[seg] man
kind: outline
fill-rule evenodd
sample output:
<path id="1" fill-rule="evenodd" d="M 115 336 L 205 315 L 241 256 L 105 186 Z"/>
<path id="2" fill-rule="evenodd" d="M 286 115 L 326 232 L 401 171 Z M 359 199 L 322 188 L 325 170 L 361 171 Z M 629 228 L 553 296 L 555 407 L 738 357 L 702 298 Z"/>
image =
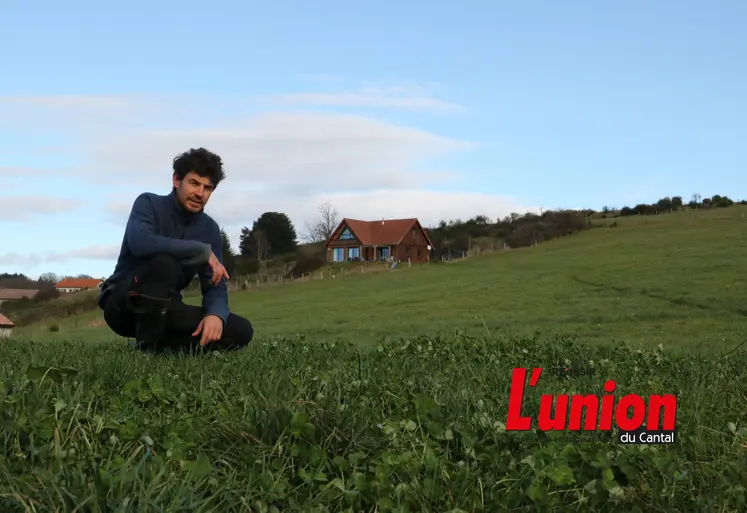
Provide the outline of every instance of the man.
<path id="1" fill-rule="evenodd" d="M 127 223 L 118 260 L 113 273 L 103 284 L 99 299 L 106 323 L 118 335 L 135 339 L 135 346 L 148 352 L 191 352 L 202 349 L 237 349 L 246 346 L 253 339 L 253 327 L 248 320 L 229 312 L 226 280 L 230 279 L 222 262 L 222 237 L 219 226 L 204 210 L 211 195 L 225 177 L 221 157 L 201 147 L 176 156 L 173 162 L 173 190 L 167 195 L 144 193 L 136 197 Z M 182 302 L 181 292 L 197 274 L 201 283 L 202 307 L 187 305 Z"/>

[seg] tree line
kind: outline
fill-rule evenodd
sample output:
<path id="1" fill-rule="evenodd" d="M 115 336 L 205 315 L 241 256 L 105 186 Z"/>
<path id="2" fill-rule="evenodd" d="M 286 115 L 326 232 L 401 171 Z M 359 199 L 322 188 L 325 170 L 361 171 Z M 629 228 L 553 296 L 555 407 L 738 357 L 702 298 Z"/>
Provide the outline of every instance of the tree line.
<path id="1" fill-rule="evenodd" d="M 632 207 L 625 206 L 619 209 L 607 206 L 603 207 L 602 211 L 603 217 L 621 217 L 637 215 L 655 215 L 689 209 L 700 209 L 723 208 L 731 206 L 736 202 L 727 196 L 716 194 L 709 198 L 704 198 L 698 193 L 692 195 L 688 203 L 684 203 L 683 196 L 663 197 L 656 202 L 649 204 L 638 204 Z M 747 200 L 742 200 L 735 203 L 742 204 L 747 204 Z"/>
<path id="2" fill-rule="evenodd" d="M 606 206 L 599 210 L 547 210 L 539 214 L 529 213 L 524 214 L 512 213 L 500 219 L 492 219 L 486 215 L 478 215 L 466 220 L 442 220 L 436 225 L 425 229 L 434 246 L 431 257 L 432 261 L 459 255 L 478 247 L 484 249 L 516 248 L 528 246 L 589 229 L 592 225 L 591 220 L 594 216 L 607 217 L 642 215 L 653 215 L 687 209 L 727 208 L 735 203 L 747 204 L 744 200 L 736 202 L 723 194 L 704 199 L 698 194 L 694 194 L 686 204 L 681 196 L 664 197 L 651 204 L 639 204 L 618 209 Z M 329 238 L 341 219 L 338 211 L 327 201 L 318 207 L 318 216 L 314 221 L 305 223 L 303 232 L 299 234 L 290 217 L 283 212 L 264 212 L 249 225 L 242 227 L 235 250 L 225 229 L 221 229 L 225 265 L 230 275 L 252 275 L 267 272 L 268 263 L 284 265 L 283 273 L 297 276 L 317 269 L 327 263 L 323 243 Z M 50 299 L 58 295 L 54 285 L 64 278 L 51 273 L 44 273 L 36 281 L 20 273 L 2 273 L 0 277 L 0 288 L 39 289 L 38 299 Z M 74 278 L 92 278 L 87 275 L 79 275 Z"/>
<path id="3" fill-rule="evenodd" d="M 437 260 L 442 256 L 450 257 L 479 247 L 483 249 L 517 248 L 529 246 L 582 231 L 591 227 L 589 216 L 592 211 L 564 210 L 546 210 L 539 214 L 529 213 L 523 214 L 513 213 L 501 219 L 491 220 L 487 215 L 479 215 L 467 220 L 441 221 L 438 226 L 427 230 L 435 249 L 433 257 Z"/>
<path id="4" fill-rule="evenodd" d="M 50 272 L 41 274 L 38 279 L 34 280 L 22 273 L 0 273 L 0 289 L 39 290 L 34 299 L 41 300 L 52 299 L 58 297 L 59 293 L 56 288 L 56 284 L 65 279 L 93 279 L 92 276 L 85 274 L 61 276 Z"/>

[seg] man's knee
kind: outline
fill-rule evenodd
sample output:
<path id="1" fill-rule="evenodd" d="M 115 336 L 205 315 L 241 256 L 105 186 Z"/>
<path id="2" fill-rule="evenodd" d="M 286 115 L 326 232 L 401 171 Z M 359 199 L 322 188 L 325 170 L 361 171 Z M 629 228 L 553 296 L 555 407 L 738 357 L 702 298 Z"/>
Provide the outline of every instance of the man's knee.
<path id="1" fill-rule="evenodd" d="M 111 303 L 113 299 L 110 296 L 109 301 L 105 306 L 104 313 L 104 320 L 106 324 L 113 333 L 117 335 L 125 338 L 134 336 L 134 329 L 126 314 L 119 310 L 120 307 Z"/>
<path id="2" fill-rule="evenodd" d="M 157 254 L 148 260 L 148 269 L 149 273 L 152 273 L 157 276 L 168 276 L 177 275 L 181 270 L 181 264 L 172 256 L 168 254 Z"/>
<path id="3" fill-rule="evenodd" d="M 241 316 L 231 313 L 228 318 L 227 323 L 228 334 L 231 341 L 232 345 L 242 347 L 247 345 L 253 340 L 254 330 L 252 325 L 249 320 Z"/>
<path id="4" fill-rule="evenodd" d="M 182 266 L 175 258 L 167 254 L 159 254 L 152 257 L 141 267 L 134 274 L 132 287 L 136 291 L 148 295 L 165 298 L 170 296 L 178 286 L 182 271 Z"/>

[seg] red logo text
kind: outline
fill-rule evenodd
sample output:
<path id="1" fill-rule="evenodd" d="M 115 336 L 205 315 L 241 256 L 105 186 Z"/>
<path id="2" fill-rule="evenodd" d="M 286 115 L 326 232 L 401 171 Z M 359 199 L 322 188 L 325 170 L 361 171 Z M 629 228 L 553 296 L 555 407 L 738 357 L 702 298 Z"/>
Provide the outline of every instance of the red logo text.
<path id="1" fill-rule="evenodd" d="M 603 430 L 611 430 L 613 425 L 623 431 L 634 431 L 642 427 L 645 421 L 647 431 L 674 429 L 677 403 L 675 396 L 671 394 L 650 396 L 647 405 L 639 394 L 626 394 L 617 400 L 613 393 L 617 385 L 614 380 L 608 380 L 604 385 L 604 390 L 608 395 L 604 395 L 600 398 L 594 394 L 584 395 L 580 394 L 566 395 L 543 394 L 540 398 L 539 414 L 537 418 L 537 428 L 542 431 L 581 431 L 584 417 L 583 430 L 588 431 Z M 521 415 L 527 371 L 527 368 L 514 368 L 512 376 L 506 429 L 510 431 L 527 431 L 531 429 L 533 417 Z M 542 372 L 542 368 L 534 368 L 529 383 L 530 388 L 536 386 Z M 660 427 L 660 418 L 663 410 L 663 420 Z M 632 408 L 632 415 L 628 414 Z"/>

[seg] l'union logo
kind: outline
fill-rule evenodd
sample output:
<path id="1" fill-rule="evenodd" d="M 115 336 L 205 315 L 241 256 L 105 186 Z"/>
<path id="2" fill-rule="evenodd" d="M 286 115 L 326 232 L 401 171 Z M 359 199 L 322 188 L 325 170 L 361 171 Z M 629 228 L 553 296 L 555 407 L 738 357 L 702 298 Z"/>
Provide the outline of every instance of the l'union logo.
<path id="1" fill-rule="evenodd" d="M 676 434 L 675 425 L 677 401 L 673 394 L 655 395 L 648 396 L 648 405 L 639 394 L 629 394 L 616 398 L 614 393 L 618 384 L 613 380 L 607 380 L 604 385 L 604 394 L 601 398 L 593 394 L 575 394 L 570 396 L 566 394 L 543 394 L 540 398 L 539 413 L 536 420 L 536 427 L 542 431 L 603 431 L 618 430 L 618 442 L 636 444 L 667 443 L 676 443 Z M 527 372 L 527 368 L 514 368 L 512 375 L 506 430 L 511 431 L 529 431 L 533 427 L 534 417 L 522 415 L 522 410 Z M 529 383 L 530 388 L 536 386 L 542 373 L 542 368 L 534 368 Z"/>

